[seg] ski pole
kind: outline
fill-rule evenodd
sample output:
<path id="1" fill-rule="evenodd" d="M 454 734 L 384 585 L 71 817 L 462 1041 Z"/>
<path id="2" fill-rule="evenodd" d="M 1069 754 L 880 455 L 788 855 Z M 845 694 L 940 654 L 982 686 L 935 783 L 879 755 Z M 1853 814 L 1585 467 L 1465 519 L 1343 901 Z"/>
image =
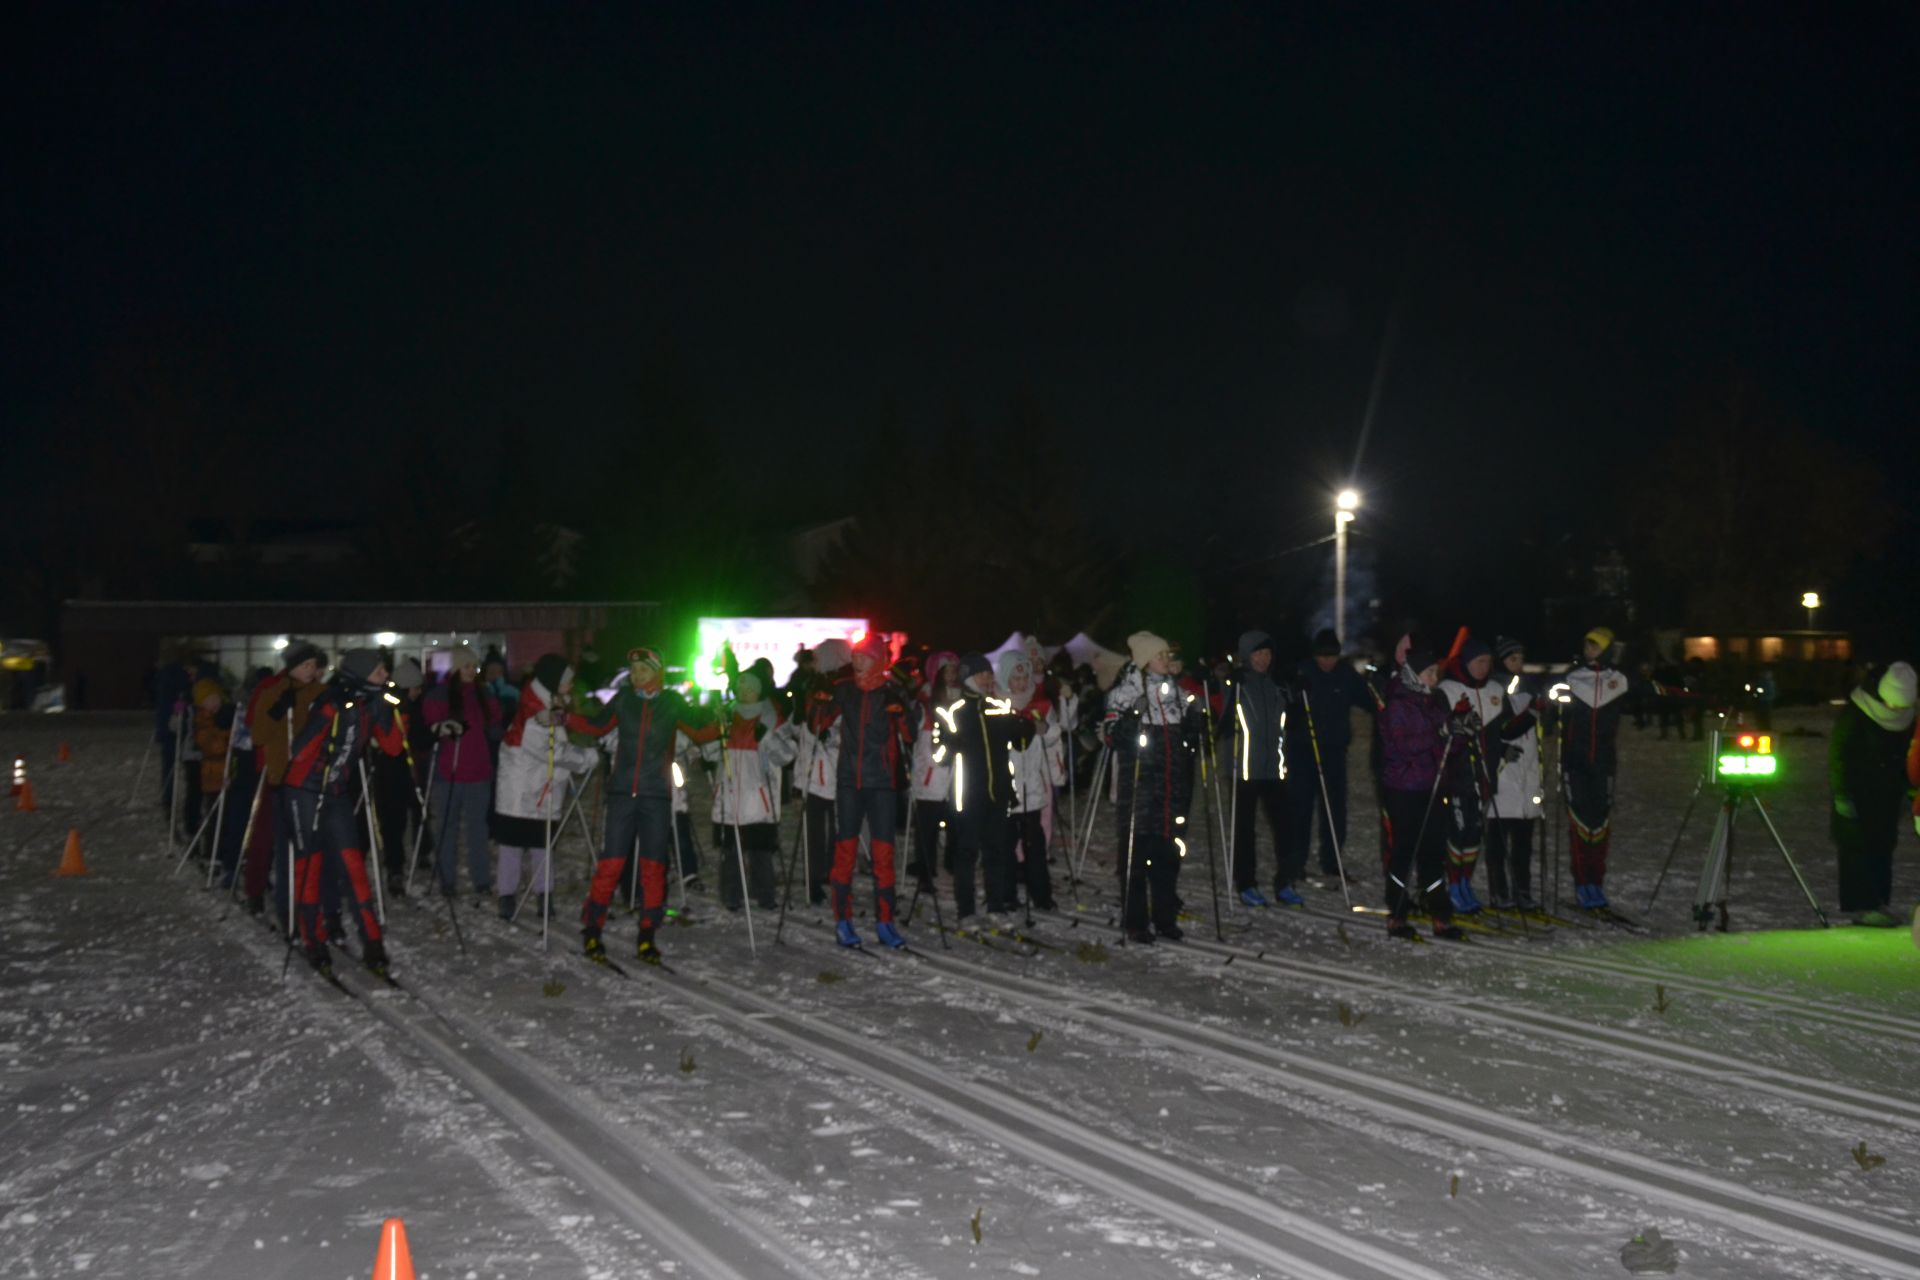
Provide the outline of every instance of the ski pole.
<path id="1" fill-rule="evenodd" d="M 150 737 L 141 757 L 128 801 L 128 807 L 136 806 L 139 789 L 144 777 L 145 769 L 154 749 L 157 745 L 157 738 Z"/>
<path id="2" fill-rule="evenodd" d="M 177 842 L 176 833 L 182 800 L 182 792 L 179 776 L 184 753 L 185 729 L 185 715 L 176 702 L 175 721 L 175 750 L 169 777 L 169 813 L 168 818 L 167 845 L 170 855 Z"/>
<path id="3" fill-rule="evenodd" d="M 1344 860 L 1325 775 L 1325 765 L 1317 735 L 1317 728 L 1309 697 L 1303 692 L 1302 700 L 1307 719 L 1317 781 L 1328 825 L 1326 833 L 1335 855 L 1337 873 L 1340 877 L 1343 896 L 1350 914 L 1353 910 L 1347 876 L 1344 869 Z"/>
<path id="4" fill-rule="evenodd" d="M 239 858 L 243 861 L 248 857 L 252 842 L 254 829 L 267 785 L 267 774 L 264 767 L 258 770 L 258 780 L 241 841 Z M 234 876 L 228 888 L 228 900 L 230 904 L 237 896 L 242 878 L 242 865 L 237 861 Z"/>
<path id="5" fill-rule="evenodd" d="M 214 811 L 209 811 L 202 819 L 194 834 L 183 850 L 172 874 L 176 877 L 215 819 Z"/>
<path id="6" fill-rule="evenodd" d="M 222 782 L 217 798 L 218 812 L 209 853 L 209 868 L 206 889 L 212 891 L 219 860 L 228 792 L 232 780 L 233 735 L 230 729 L 223 763 Z"/>
<path id="7" fill-rule="evenodd" d="M 377 917 L 384 928 L 385 921 L 384 903 L 377 828 L 377 814 L 370 786 L 366 763 L 364 759 L 357 763 L 363 796 L 366 801 L 366 817 L 369 850 L 373 866 L 372 877 Z"/>
<path id="8" fill-rule="evenodd" d="M 1216 824 L 1224 824 L 1225 819 L 1218 793 L 1217 758 L 1213 752 L 1215 727 L 1211 710 L 1211 695 L 1203 680 L 1201 698 L 1206 737 L 1204 749 L 1196 753 L 1203 786 L 1203 808 L 1210 802 L 1210 811 L 1204 815 L 1212 907 L 1217 941 L 1224 942 L 1224 934 L 1219 887 L 1218 864 L 1219 851 L 1216 847 L 1214 837 Z M 1221 825 L 1221 845 L 1226 846 L 1225 826 Z"/>
<path id="9" fill-rule="evenodd" d="M 751 956 L 757 959 L 757 950 L 740 819 L 743 806 L 738 780 L 733 772 L 730 746 L 723 736 L 721 748 L 723 771 L 723 787 L 728 799 L 739 873 L 739 886 L 749 934 Z M 731 728 L 734 712 L 722 706 L 724 722 Z"/>
<path id="10" fill-rule="evenodd" d="M 1074 884 L 1085 878 L 1079 872 L 1084 870 L 1085 860 L 1088 854 L 1103 788 L 1102 784 L 1107 778 L 1111 768 L 1111 747 L 1109 743 L 1103 743 L 1091 781 L 1091 797 L 1088 817 L 1077 855 L 1078 870 L 1073 875 Z"/>
<path id="11" fill-rule="evenodd" d="M 411 894 L 411 887 L 427 827 L 431 809 L 430 802 L 432 788 L 437 778 L 437 759 L 440 743 L 437 737 L 430 751 L 429 765 L 425 792 L 421 795 L 420 812 L 420 821 L 417 827 L 409 858 L 405 881 L 407 892 Z"/>
<path id="12" fill-rule="evenodd" d="M 1141 757 L 1145 752 L 1146 734 L 1142 732 L 1134 749 L 1132 775 L 1128 797 L 1128 831 L 1121 904 L 1121 934 L 1120 945 L 1125 946 L 1128 940 L 1128 916 L 1133 888 L 1132 872 L 1134 855 L 1138 789 Z"/>

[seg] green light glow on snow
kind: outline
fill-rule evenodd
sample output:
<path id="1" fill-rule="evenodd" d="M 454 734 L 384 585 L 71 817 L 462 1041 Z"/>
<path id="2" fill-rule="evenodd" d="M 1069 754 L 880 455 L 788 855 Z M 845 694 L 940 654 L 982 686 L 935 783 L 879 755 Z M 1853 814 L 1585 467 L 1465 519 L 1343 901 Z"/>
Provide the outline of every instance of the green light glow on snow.
<path id="1" fill-rule="evenodd" d="M 1607 956 L 1640 961 L 1705 979 L 1732 982 L 1758 990 L 1790 990 L 1802 995 L 1824 992 L 1898 1000 L 1910 1008 L 1916 991 L 1920 991 L 1920 952 L 1907 928 L 1873 929 L 1838 924 L 1832 929 L 1816 928 L 1703 935 L 1629 943 L 1607 950 Z"/>

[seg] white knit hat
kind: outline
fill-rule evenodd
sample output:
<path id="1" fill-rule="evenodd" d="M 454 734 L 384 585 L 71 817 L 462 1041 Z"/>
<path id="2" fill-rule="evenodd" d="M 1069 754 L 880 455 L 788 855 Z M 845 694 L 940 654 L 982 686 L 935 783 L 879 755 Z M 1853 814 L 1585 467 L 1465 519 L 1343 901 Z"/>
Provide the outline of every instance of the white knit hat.
<path id="1" fill-rule="evenodd" d="M 1905 709 L 1914 707 L 1916 700 L 1916 673 L 1914 667 L 1902 660 L 1889 665 L 1879 683 L 1877 693 L 1881 702 L 1891 709 Z"/>
<path id="2" fill-rule="evenodd" d="M 1139 667 L 1144 667 L 1155 658 L 1171 649 L 1170 643 L 1163 638 L 1149 631 L 1139 631 L 1129 636 L 1127 641 L 1133 663 Z"/>

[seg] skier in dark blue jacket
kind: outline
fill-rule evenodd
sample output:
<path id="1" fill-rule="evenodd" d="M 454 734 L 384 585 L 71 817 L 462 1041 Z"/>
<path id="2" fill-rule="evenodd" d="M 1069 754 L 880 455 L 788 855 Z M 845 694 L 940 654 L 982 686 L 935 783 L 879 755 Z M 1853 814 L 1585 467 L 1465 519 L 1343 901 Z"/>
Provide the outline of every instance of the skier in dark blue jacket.
<path id="1" fill-rule="evenodd" d="M 1314 636 L 1312 657 L 1298 665 L 1294 676 L 1286 736 L 1289 788 L 1290 843 L 1301 866 L 1306 864 L 1316 825 L 1320 830 L 1319 869 L 1322 876 L 1337 883 L 1341 868 L 1335 847 L 1344 848 L 1347 837 L 1347 753 L 1351 738 L 1351 710 L 1358 708 L 1372 714 L 1379 704 L 1354 666 L 1343 657 L 1341 641 L 1331 629 L 1323 629 Z"/>

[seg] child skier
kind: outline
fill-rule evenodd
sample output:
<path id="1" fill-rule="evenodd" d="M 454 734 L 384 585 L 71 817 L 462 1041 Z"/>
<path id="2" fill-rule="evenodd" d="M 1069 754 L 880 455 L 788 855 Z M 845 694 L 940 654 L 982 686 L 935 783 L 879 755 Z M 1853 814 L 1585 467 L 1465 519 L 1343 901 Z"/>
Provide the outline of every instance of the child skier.
<path id="1" fill-rule="evenodd" d="M 1182 690 L 1173 679 L 1171 646 L 1162 638 L 1144 630 L 1127 638 L 1132 661 L 1108 695 L 1105 723 L 1119 786 L 1118 817 L 1123 840 L 1117 862 L 1126 937 L 1135 943 L 1152 944 L 1157 936 L 1176 941 L 1184 936 L 1178 925 L 1177 879 L 1186 848 L 1186 824 L 1191 801 L 1195 745 L 1204 731 L 1203 712 L 1196 695 Z"/>
<path id="2" fill-rule="evenodd" d="M 501 741 L 490 830 L 499 850 L 498 905 L 501 918 L 513 919 L 522 877 L 522 854 L 531 854 L 533 906 L 544 920 L 553 883 L 549 842 L 559 832 L 573 775 L 589 772 L 597 762 L 597 752 L 573 744 L 568 737 L 568 712 L 575 674 L 561 655 L 548 653 L 536 661 L 533 674 L 519 694 L 514 719 Z"/>
<path id="3" fill-rule="evenodd" d="M 1385 704 L 1379 723 L 1384 838 L 1383 857 L 1389 936 L 1404 938 L 1416 936 L 1408 918 L 1413 908 L 1424 901 L 1432 919 L 1434 936 L 1459 941 L 1465 934 L 1452 923 L 1452 901 L 1445 889 L 1445 814 L 1438 812 L 1441 788 L 1454 739 L 1472 731 L 1463 717 L 1454 717 L 1437 691 L 1441 659 L 1430 649 L 1414 645 L 1384 689 Z"/>
<path id="4" fill-rule="evenodd" d="M 1506 716 L 1493 744 L 1494 794 L 1488 817 L 1487 852 L 1490 894 L 1494 908 L 1538 911 L 1531 880 L 1534 829 L 1545 813 L 1540 746 L 1542 702 L 1536 686 L 1523 671 L 1526 650 L 1519 640 L 1501 637 L 1496 640 L 1495 653 L 1503 673 Z"/>
<path id="5" fill-rule="evenodd" d="M 1490 649 L 1476 638 L 1464 637 L 1437 688 L 1453 716 L 1460 717 L 1467 730 L 1449 761 L 1448 778 L 1442 783 L 1451 817 L 1447 833 L 1447 889 L 1456 912 L 1471 915 L 1483 909 L 1471 882 L 1485 842 L 1488 805 L 1492 797 L 1493 744 L 1498 741 L 1507 714 L 1503 684 L 1490 680 L 1494 658 Z"/>
<path id="6" fill-rule="evenodd" d="M 774 865 L 781 808 L 781 769 L 795 757 L 791 732 L 777 732 L 784 724 L 759 673 L 747 669 L 733 679 L 735 698 L 723 737 L 707 743 L 706 754 L 718 767 L 711 811 L 719 865 L 719 895 L 729 911 L 740 911 L 748 895 L 761 909 L 778 909 Z M 741 861 L 746 862 L 746 884 L 741 883 Z"/>
<path id="7" fill-rule="evenodd" d="M 1019 845 L 1022 859 L 1017 866 L 1016 880 L 1023 885 L 1028 907 L 1048 911 L 1056 910 L 1047 863 L 1048 838 L 1043 817 L 1052 805 L 1055 787 L 1065 782 L 1064 733 L 1055 706 L 1038 684 L 1033 659 L 1024 652 L 1011 652 L 1000 657 L 997 680 L 1015 713 L 1030 720 L 1034 734 L 1027 743 L 1012 752 L 1011 838 Z"/>

